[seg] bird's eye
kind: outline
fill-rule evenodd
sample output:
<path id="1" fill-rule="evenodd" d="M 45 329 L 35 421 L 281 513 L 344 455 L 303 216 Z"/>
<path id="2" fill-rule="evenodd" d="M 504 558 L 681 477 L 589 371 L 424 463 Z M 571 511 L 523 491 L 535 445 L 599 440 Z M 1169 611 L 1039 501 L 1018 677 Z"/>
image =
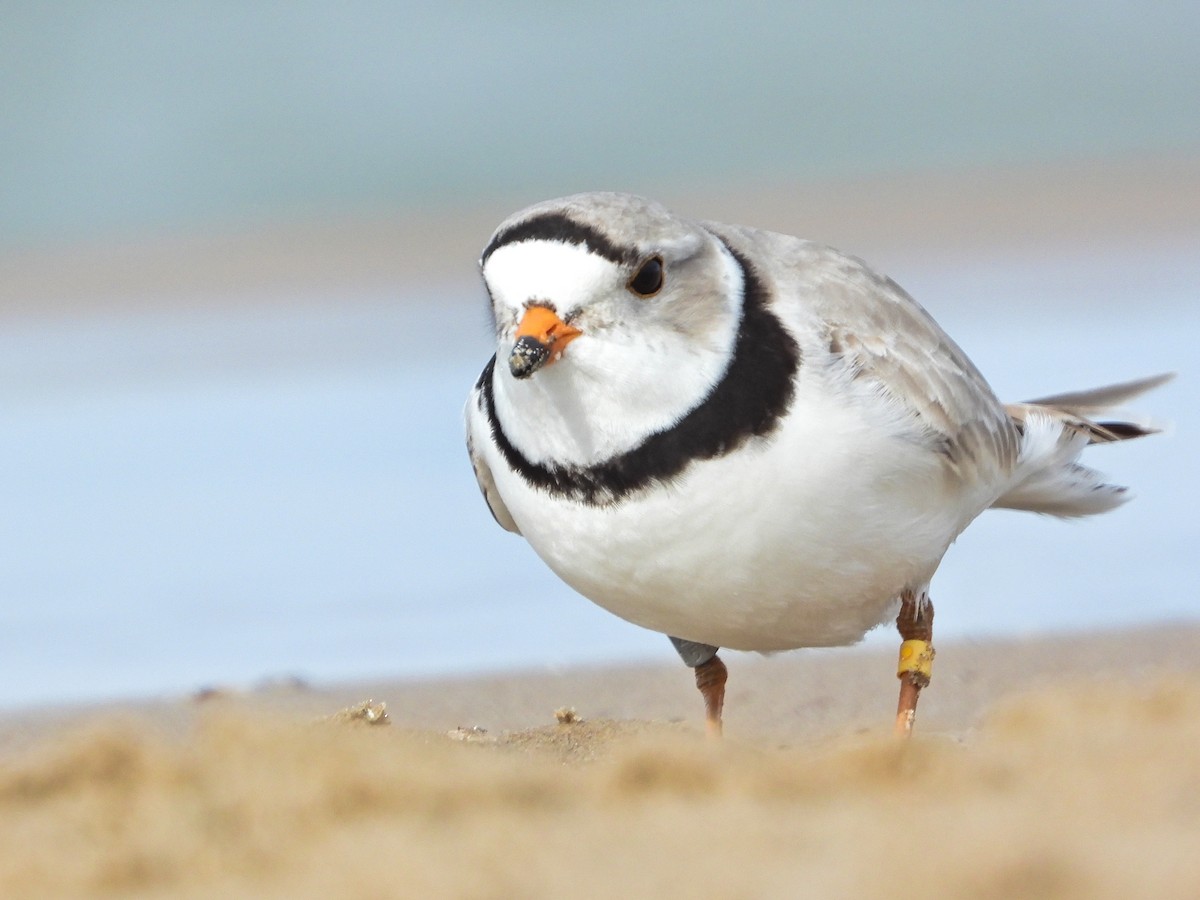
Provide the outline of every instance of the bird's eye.
<path id="1" fill-rule="evenodd" d="M 628 289 L 644 299 L 656 294 L 662 289 L 664 281 L 663 262 L 661 257 L 653 256 L 642 263 L 636 272 L 627 284 Z"/>

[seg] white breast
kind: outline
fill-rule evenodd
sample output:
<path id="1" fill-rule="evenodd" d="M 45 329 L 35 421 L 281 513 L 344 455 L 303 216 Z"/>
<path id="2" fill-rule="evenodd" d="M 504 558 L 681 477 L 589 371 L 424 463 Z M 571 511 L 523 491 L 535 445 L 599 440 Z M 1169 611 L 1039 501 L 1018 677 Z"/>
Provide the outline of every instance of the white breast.
<path id="1" fill-rule="evenodd" d="M 810 365 L 803 371 L 789 415 L 768 439 L 757 439 L 718 459 L 693 463 L 674 483 L 650 487 L 611 506 L 593 507 L 535 490 L 509 469 L 489 441 L 483 450 L 509 511 L 534 549 L 561 578 L 589 599 L 631 622 L 675 636 L 729 648 L 766 651 L 852 643 L 883 620 L 902 588 L 926 584 L 950 542 L 986 504 L 948 476 L 937 456 L 894 430 L 882 429 L 867 399 L 845 396 Z"/>

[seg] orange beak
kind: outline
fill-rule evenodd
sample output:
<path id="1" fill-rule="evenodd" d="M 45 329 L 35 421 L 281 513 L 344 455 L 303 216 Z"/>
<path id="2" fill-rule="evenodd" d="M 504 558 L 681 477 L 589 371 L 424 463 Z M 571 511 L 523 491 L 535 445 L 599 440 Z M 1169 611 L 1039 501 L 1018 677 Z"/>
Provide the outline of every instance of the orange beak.
<path id="1" fill-rule="evenodd" d="M 527 309 L 518 326 L 515 345 L 509 359 L 510 370 L 516 378 L 528 377 L 545 365 L 558 359 L 569 342 L 582 334 L 580 330 L 563 322 L 553 310 L 542 306 L 533 306 Z"/>

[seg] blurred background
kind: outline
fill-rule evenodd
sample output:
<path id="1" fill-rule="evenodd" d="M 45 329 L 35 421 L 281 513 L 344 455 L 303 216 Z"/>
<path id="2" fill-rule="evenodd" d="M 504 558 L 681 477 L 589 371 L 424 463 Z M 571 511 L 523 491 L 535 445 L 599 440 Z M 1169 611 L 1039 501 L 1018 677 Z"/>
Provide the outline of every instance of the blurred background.
<path id="1" fill-rule="evenodd" d="M 461 406 L 491 348 L 475 258 L 504 216 L 539 199 L 586 189 L 630 190 L 663 200 L 684 214 L 795 232 L 852 251 L 893 276 L 936 316 L 1009 400 L 1178 369 L 1182 376 L 1142 404 L 1156 420 L 1175 422 L 1168 436 L 1090 452 L 1088 461 L 1137 490 L 1138 501 L 1102 519 L 1068 524 L 1004 512 L 985 515 L 950 551 L 934 586 L 943 638 L 1152 624 L 1198 617 L 1195 343 L 1200 327 L 1200 7 L 1193 2 L 877 3 L 854 13 L 842 2 L 485 4 L 98 2 L 0 5 L 0 685 L 0 708 L 150 695 L 297 677 L 319 682 L 675 658 L 666 640 L 610 617 L 556 582 L 520 540 L 496 528 L 478 495 L 462 445 Z"/>

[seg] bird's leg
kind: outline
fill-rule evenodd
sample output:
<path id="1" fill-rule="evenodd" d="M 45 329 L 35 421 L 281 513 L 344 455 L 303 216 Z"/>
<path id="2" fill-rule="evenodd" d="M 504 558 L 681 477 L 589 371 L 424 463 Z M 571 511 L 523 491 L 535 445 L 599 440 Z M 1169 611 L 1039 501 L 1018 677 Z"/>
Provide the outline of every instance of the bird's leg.
<path id="1" fill-rule="evenodd" d="M 722 715 L 727 675 L 727 668 L 715 653 L 708 661 L 694 668 L 696 684 L 704 699 L 707 732 L 710 737 L 721 737 L 723 728 Z"/>
<path id="2" fill-rule="evenodd" d="M 899 633 L 902 639 L 897 673 L 901 683 L 895 729 L 897 735 L 908 737 L 912 732 L 920 691 L 930 683 L 932 664 L 935 653 L 931 642 L 934 608 L 927 595 L 915 597 L 912 591 L 907 590 L 901 594 L 901 608 L 896 620 Z"/>
<path id="3" fill-rule="evenodd" d="M 722 714 L 727 673 L 726 667 L 717 655 L 718 647 L 671 636 L 670 640 L 685 664 L 694 669 L 697 686 L 704 698 L 706 717 L 706 728 L 709 735 L 718 738 L 722 732 Z"/>

